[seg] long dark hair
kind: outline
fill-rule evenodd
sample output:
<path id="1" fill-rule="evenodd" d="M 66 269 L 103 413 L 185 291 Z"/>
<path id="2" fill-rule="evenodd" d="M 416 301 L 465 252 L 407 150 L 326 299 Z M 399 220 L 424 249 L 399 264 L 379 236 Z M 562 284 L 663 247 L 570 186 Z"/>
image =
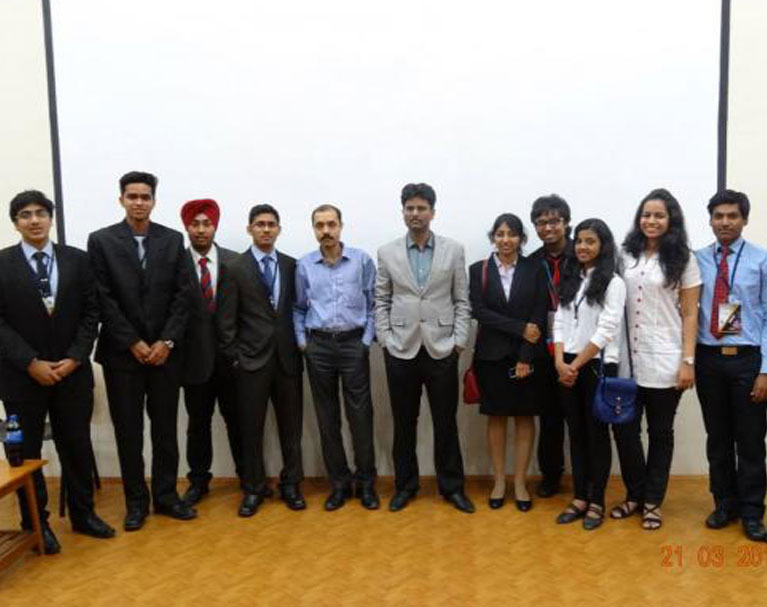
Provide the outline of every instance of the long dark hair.
<path id="1" fill-rule="evenodd" d="M 604 303 L 606 290 L 615 273 L 616 267 L 616 247 L 612 233 L 604 221 L 596 218 L 590 218 L 579 222 L 574 231 L 574 241 L 578 239 L 579 233 L 584 230 L 592 230 L 600 240 L 600 249 L 589 284 L 584 294 L 587 302 L 591 305 Z M 575 247 L 574 242 L 567 250 L 567 262 L 565 266 L 559 293 L 561 305 L 567 305 L 573 301 L 582 283 L 584 268 L 575 255 Z"/>
<path id="2" fill-rule="evenodd" d="M 690 258 L 690 252 L 682 209 L 676 198 L 667 190 L 663 188 L 659 188 L 652 191 L 642 199 L 636 212 L 632 229 L 626 237 L 622 246 L 624 250 L 637 260 L 646 247 L 647 239 L 640 229 L 640 222 L 645 203 L 651 200 L 660 200 L 664 203 L 669 219 L 668 230 L 661 236 L 659 251 L 659 263 L 664 275 L 664 283 L 665 287 L 678 288 L 681 284 L 681 278 Z"/>

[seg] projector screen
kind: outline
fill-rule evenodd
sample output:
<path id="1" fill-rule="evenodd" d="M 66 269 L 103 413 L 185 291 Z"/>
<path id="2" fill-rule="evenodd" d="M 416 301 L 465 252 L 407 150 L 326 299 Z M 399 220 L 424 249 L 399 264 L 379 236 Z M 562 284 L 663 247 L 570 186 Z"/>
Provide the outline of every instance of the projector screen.
<path id="1" fill-rule="evenodd" d="M 370 251 L 404 232 L 399 201 L 400 188 L 409 181 L 428 181 L 438 192 L 434 230 L 466 244 L 468 263 L 490 251 L 486 233 L 496 215 L 508 210 L 521 216 L 529 230 L 528 253 L 538 244 L 528 219 L 531 202 L 539 195 L 557 192 L 571 204 L 574 222 L 593 215 L 605 219 L 622 241 L 639 200 L 653 187 L 667 187 L 682 201 L 695 247 L 711 240 L 704 203 L 716 188 L 719 0 L 649 0 L 634 4 L 607 0 L 467 3 L 410 0 L 373 3 L 346 0 L 275 2 L 228 0 L 216 3 L 184 0 L 114 2 L 69 0 L 52 4 L 67 242 L 84 247 L 89 232 L 122 219 L 116 179 L 128 170 L 147 170 L 160 176 L 154 220 L 181 229 L 178 210 L 188 198 L 213 197 L 223 206 L 219 243 L 240 250 L 250 243 L 245 230 L 248 209 L 256 202 L 271 202 L 281 211 L 283 231 L 277 247 L 298 257 L 316 246 L 309 221 L 311 208 L 330 201 L 344 211 L 344 241 Z"/>

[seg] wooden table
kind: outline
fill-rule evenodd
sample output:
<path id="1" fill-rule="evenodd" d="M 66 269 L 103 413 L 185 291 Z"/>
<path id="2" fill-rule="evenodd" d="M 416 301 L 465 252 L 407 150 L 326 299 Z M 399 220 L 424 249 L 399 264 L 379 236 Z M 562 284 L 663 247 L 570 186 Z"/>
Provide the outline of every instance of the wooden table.
<path id="1" fill-rule="evenodd" d="M 6 460 L 0 460 L 0 499 L 7 495 L 11 494 L 17 489 L 23 487 L 25 491 L 34 529 L 33 532 L 0 530 L 0 569 L 5 568 L 30 549 L 35 547 L 41 556 L 44 552 L 42 533 L 32 474 L 46 464 L 48 460 L 25 460 L 22 466 L 12 468 Z"/>

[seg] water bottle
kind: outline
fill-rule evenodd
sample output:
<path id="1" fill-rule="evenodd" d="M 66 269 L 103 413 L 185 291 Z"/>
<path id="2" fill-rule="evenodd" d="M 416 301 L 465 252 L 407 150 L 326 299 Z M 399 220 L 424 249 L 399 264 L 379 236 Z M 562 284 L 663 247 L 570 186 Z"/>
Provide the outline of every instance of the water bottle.
<path id="1" fill-rule="evenodd" d="M 18 416 L 12 413 L 8 418 L 6 425 L 6 436 L 4 442 L 5 452 L 10 466 L 15 467 L 21 466 L 24 462 L 23 451 L 23 433 L 19 423 Z"/>

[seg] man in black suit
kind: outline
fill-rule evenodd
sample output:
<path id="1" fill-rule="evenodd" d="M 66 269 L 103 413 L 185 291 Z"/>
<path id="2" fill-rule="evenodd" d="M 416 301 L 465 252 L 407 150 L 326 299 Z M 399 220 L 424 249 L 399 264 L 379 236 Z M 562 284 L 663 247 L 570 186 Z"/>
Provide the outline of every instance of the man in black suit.
<path id="1" fill-rule="evenodd" d="M 98 304 L 87 254 L 77 249 L 52 243 L 49 239 L 54 205 L 42 192 L 32 190 L 19 193 L 10 203 L 10 217 L 22 237 L 21 244 L 0 250 L 0 392 L 7 414 L 18 414 L 24 435 L 24 458 L 40 459 L 46 415 L 50 415 L 54 439 L 66 483 L 70 518 L 75 531 L 98 538 L 114 537 L 114 530 L 94 513 L 90 424 L 93 407 L 93 375 L 89 359 L 98 326 Z M 38 507 L 43 528 L 44 548 L 47 555 L 59 552 L 60 546 L 48 524 L 47 493 L 42 472 L 36 472 L 34 477 Z M 24 493 L 19 491 L 23 528 L 32 530 L 33 524 Z"/>
<path id="2" fill-rule="evenodd" d="M 225 264 L 236 258 L 238 253 L 219 246 L 214 241 L 220 217 L 220 209 L 213 199 L 201 199 L 187 202 L 181 209 L 181 218 L 190 242 L 187 259 L 189 277 L 191 282 L 189 319 L 184 340 L 184 360 L 182 382 L 188 419 L 186 456 L 190 470 L 187 476 L 190 484 L 182 499 L 192 506 L 208 493 L 212 460 L 211 422 L 217 401 L 226 425 L 229 444 L 238 477 L 241 476 L 240 456 L 241 440 L 237 418 L 235 379 L 233 370 L 219 351 L 215 322 L 218 305 L 219 283 Z"/>
<path id="3" fill-rule="evenodd" d="M 195 518 L 196 512 L 179 498 L 176 489 L 178 464 L 177 423 L 180 371 L 180 347 L 188 315 L 189 288 L 188 261 L 181 233 L 150 221 L 151 212 L 154 206 L 157 178 L 149 173 L 131 172 L 120 178 L 120 204 L 125 208 L 125 220 L 92 233 L 89 238 L 88 247 L 99 295 L 102 323 L 95 358 L 103 367 L 109 405 L 115 432 L 127 509 L 124 529 L 134 532 L 142 527 L 149 510 L 149 492 L 146 486 L 143 455 L 144 404 L 151 421 L 152 457 L 152 499 L 156 513 L 183 520 Z"/>
<path id="4" fill-rule="evenodd" d="M 259 204 L 250 209 L 248 230 L 253 239 L 253 245 L 229 265 L 220 287 L 218 323 L 222 350 L 235 369 L 237 381 L 238 409 L 242 437 L 242 484 L 244 495 L 238 514 L 244 517 L 252 516 L 271 491 L 267 486 L 263 458 L 263 432 L 268 400 L 272 400 L 276 416 L 283 460 L 279 484 L 280 497 L 292 510 L 302 510 L 307 506 L 298 484 L 303 480 L 301 445 L 303 402 L 302 377 L 302 361 L 295 339 L 293 321 L 295 259 L 277 251 L 274 245 L 280 233 L 279 213 L 270 204 Z"/>

